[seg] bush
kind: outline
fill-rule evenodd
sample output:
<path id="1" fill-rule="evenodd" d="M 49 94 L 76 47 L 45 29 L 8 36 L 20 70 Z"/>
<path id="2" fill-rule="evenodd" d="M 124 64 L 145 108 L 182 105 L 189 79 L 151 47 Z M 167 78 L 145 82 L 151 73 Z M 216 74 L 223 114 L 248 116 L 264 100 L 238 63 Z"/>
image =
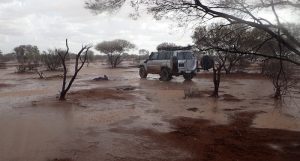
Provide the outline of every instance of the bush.
<path id="1" fill-rule="evenodd" d="M 49 49 L 46 53 L 44 50 L 42 57 L 41 55 L 41 60 L 44 66 L 45 65 L 47 68 L 47 70 L 54 71 L 58 70 L 58 68 L 62 66 L 62 63 L 60 58 L 58 54 L 58 52 L 64 52 L 57 49 L 53 50 L 51 50 Z"/>
<path id="2" fill-rule="evenodd" d="M 37 47 L 38 46 L 26 45 L 21 45 L 15 48 L 14 49 L 14 55 L 15 55 L 17 60 L 19 64 L 17 67 L 18 72 L 26 72 L 26 70 L 31 71 L 35 69 L 35 68 L 39 66 L 40 55 L 39 50 Z"/>

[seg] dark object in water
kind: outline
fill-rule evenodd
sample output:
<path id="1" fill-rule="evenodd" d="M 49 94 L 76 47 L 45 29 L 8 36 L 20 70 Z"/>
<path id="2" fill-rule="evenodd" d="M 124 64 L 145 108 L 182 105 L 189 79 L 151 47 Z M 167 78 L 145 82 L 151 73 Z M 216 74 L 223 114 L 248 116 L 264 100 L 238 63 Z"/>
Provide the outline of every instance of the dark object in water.
<path id="1" fill-rule="evenodd" d="M 128 91 L 134 90 L 137 88 L 133 86 L 121 86 L 116 88 L 117 90 Z"/>
<path id="2" fill-rule="evenodd" d="M 105 74 L 103 77 L 99 77 L 92 79 L 95 81 L 105 81 L 109 80 L 107 76 Z"/>
<path id="3" fill-rule="evenodd" d="M 186 110 L 194 112 L 197 112 L 198 110 L 198 108 L 190 108 L 186 109 Z"/>

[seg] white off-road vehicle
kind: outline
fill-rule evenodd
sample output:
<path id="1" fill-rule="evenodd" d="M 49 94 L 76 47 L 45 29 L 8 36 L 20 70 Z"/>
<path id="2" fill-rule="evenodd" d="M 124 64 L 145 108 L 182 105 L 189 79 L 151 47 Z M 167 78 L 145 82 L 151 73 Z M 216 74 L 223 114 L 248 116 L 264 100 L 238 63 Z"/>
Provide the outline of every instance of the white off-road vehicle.
<path id="1" fill-rule="evenodd" d="M 146 78 L 148 74 L 159 74 L 160 76 L 160 80 L 164 81 L 168 81 L 172 79 L 172 76 L 178 76 L 183 75 L 184 79 L 187 80 L 191 80 L 195 75 L 198 69 L 198 62 L 194 55 L 192 51 L 188 50 L 177 50 L 175 51 L 166 51 L 152 52 L 148 59 L 143 62 L 143 63 L 139 65 L 139 73 L 141 78 Z"/>

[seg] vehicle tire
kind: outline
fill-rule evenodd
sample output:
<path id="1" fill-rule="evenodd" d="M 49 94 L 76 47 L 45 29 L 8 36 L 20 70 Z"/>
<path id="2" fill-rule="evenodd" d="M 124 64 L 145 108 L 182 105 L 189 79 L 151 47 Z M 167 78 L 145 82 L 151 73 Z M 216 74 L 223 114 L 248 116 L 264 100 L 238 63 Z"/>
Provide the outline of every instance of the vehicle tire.
<path id="1" fill-rule="evenodd" d="M 140 77 L 144 79 L 147 78 L 148 73 L 147 72 L 145 68 L 144 67 L 140 67 L 139 72 Z"/>
<path id="2" fill-rule="evenodd" d="M 170 81 L 172 77 L 170 69 L 166 68 L 162 68 L 160 74 L 160 80 L 163 81 Z"/>
<path id="3" fill-rule="evenodd" d="M 193 79 L 194 74 L 192 73 L 184 73 L 183 75 L 184 79 L 189 81 L 189 80 Z"/>

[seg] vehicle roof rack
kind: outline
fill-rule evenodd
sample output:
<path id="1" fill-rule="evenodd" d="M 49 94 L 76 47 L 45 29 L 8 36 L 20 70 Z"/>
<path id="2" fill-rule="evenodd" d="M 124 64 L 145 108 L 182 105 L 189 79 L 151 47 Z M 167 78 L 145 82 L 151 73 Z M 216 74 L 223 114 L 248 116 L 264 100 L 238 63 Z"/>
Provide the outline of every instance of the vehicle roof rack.
<path id="1" fill-rule="evenodd" d="M 172 51 L 185 50 L 192 50 L 193 46 L 189 45 L 190 46 L 181 47 L 183 46 L 175 47 L 170 47 L 169 49 L 159 50 L 160 51 Z"/>

